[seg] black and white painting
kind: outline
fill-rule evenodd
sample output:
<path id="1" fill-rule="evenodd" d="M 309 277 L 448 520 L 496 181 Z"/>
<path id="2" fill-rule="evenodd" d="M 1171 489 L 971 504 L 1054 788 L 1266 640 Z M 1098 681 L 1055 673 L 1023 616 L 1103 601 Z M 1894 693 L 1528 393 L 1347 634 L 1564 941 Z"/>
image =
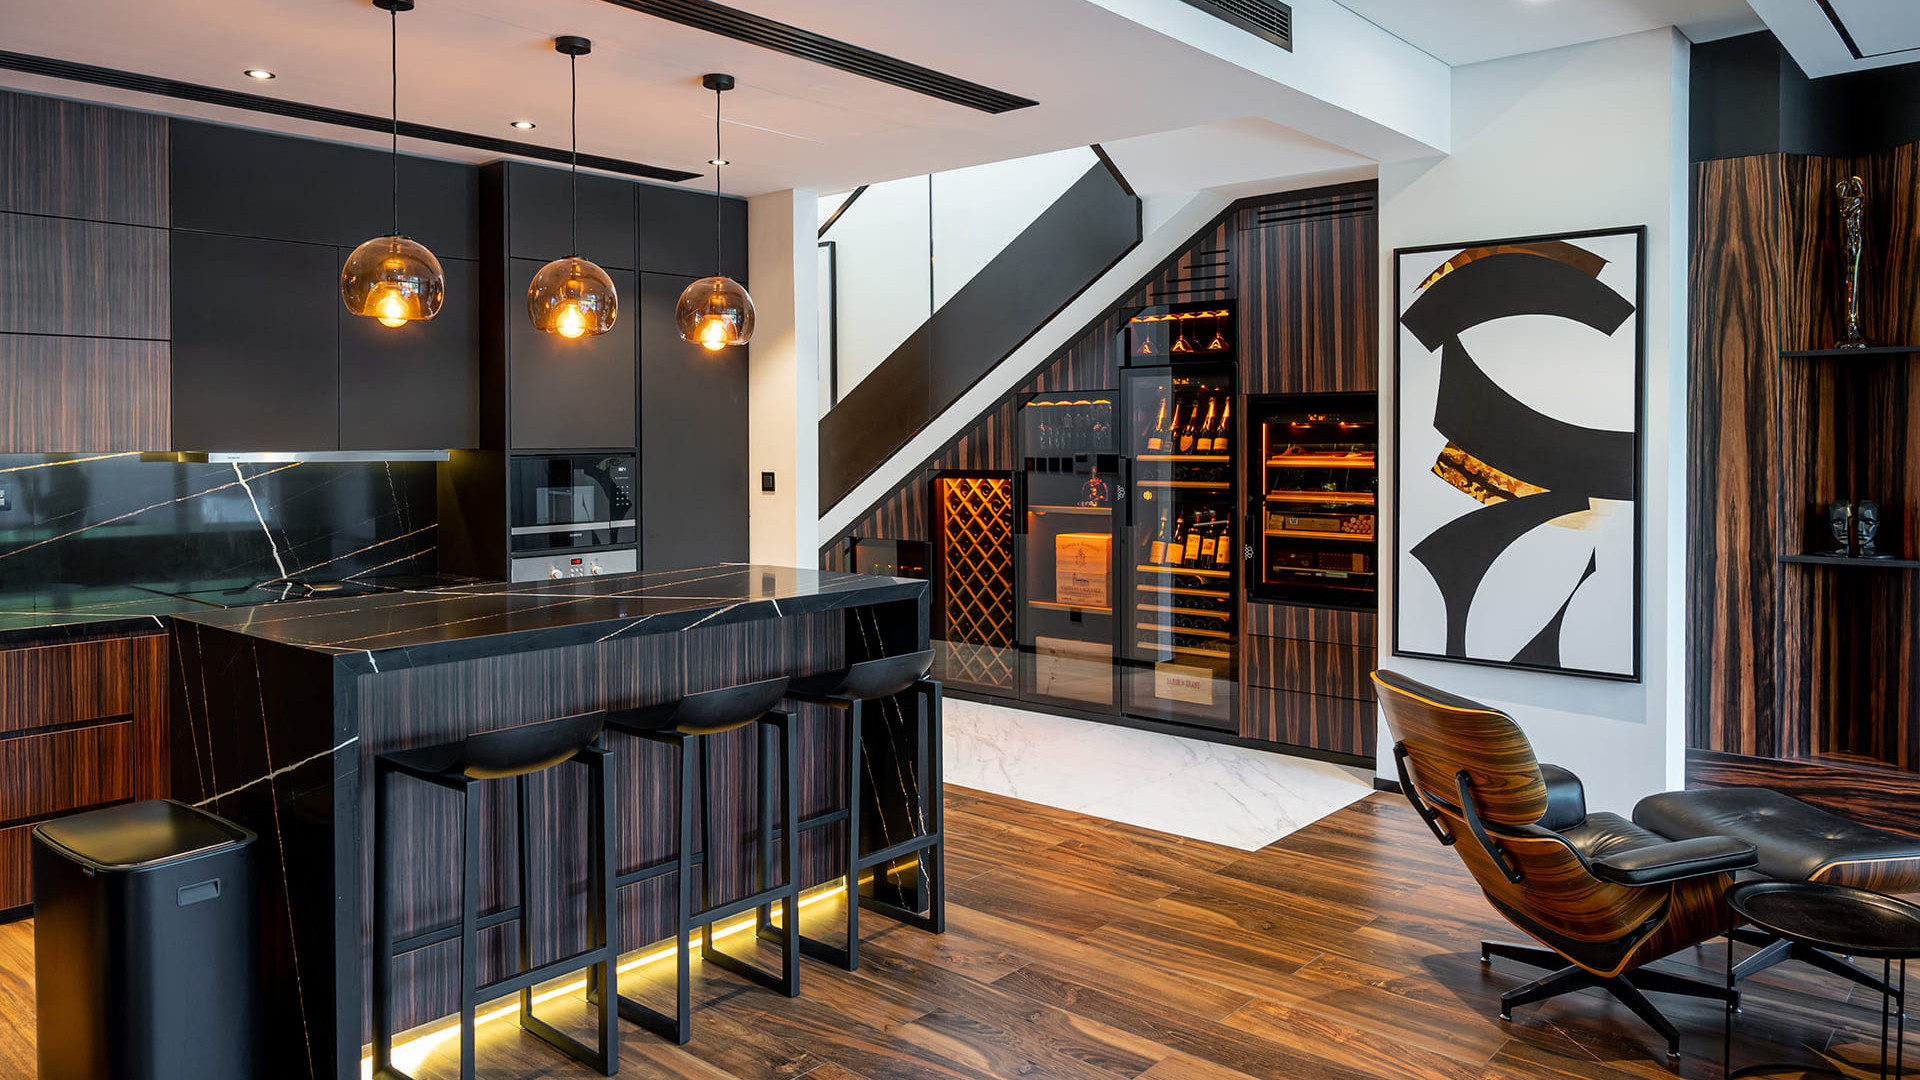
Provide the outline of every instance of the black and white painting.
<path id="1" fill-rule="evenodd" d="M 1395 450 L 1395 653 L 1405 655 L 1626 680 L 1639 679 L 1644 227 L 1599 232 L 1405 249 L 1395 251 L 1397 418 Z"/>

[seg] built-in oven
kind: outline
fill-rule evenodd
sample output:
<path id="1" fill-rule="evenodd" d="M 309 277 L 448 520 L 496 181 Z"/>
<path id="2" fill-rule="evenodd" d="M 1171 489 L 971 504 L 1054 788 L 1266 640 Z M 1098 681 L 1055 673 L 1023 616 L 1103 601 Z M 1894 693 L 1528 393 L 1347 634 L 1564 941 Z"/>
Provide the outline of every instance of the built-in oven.
<path id="1" fill-rule="evenodd" d="M 511 551 L 513 555 L 635 546 L 638 537 L 635 492 L 635 456 L 630 453 L 592 453 L 571 455 L 518 455 L 511 459 L 508 496 Z"/>

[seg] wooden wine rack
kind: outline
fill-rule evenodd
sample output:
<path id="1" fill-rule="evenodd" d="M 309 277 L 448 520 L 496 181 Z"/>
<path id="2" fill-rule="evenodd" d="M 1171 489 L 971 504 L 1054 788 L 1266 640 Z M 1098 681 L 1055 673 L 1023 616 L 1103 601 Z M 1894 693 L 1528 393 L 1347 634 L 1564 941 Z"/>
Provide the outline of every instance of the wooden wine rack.
<path id="1" fill-rule="evenodd" d="M 1013 487 L 1011 477 L 942 476 L 936 479 L 944 569 L 938 586 L 948 652 L 947 679 L 1007 690 L 1016 688 L 1012 660 L 1014 639 L 1013 584 Z"/>

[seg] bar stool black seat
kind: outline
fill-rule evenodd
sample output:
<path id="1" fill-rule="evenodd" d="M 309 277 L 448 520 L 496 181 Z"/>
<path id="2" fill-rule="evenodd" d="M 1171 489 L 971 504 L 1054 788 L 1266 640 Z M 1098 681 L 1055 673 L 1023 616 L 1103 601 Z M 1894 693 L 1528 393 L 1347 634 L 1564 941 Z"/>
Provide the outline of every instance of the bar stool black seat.
<path id="1" fill-rule="evenodd" d="M 847 892 L 846 947 L 842 949 L 803 935 L 800 946 L 807 955 L 853 970 L 858 970 L 859 915 L 862 907 L 938 934 L 944 932 L 942 793 L 923 779 L 940 776 L 942 684 L 929 678 L 935 652 L 926 650 L 856 663 L 836 671 L 791 681 L 787 693 L 788 699 L 831 707 L 846 712 L 846 768 L 848 776 L 846 830 L 848 855 L 844 879 Z M 860 816 L 869 795 L 864 784 L 865 705 L 909 691 L 919 696 L 927 707 L 916 711 L 917 748 L 911 801 L 912 833 L 900 838 L 882 837 L 879 847 L 864 853 Z M 875 895 L 861 896 L 860 881 L 863 871 L 884 867 L 908 855 L 919 857 L 926 884 L 925 913 Z M 825 827 L 839 819 L 832 816 L 807 827 Z"/>
<path id="2" fill-rule="evenodd" d="M 535 1017 L 533 1010 L 533 986 L 588 967 L 597 978 L 611 978 L 619 950 L 612 922 L 613 796 L 607 777 L 608 752 L 599 744 L 606 714 L 594 712 L 468 736 L 461 740 L 375 756 L 374 946 L 372 988 L 374 1077 L 384 1080 L 411 1080 L 392 1063 L 392 966 L 396 958 L 445 941 L 460 940 L 461 1076 L 473 1079 L 475 1009 L 485 1001 L 518 991 L 520 1027 L 575 1059 L 609 1077 L 619 1071 L 618 1026 L 609 1006 L 599 1008 L 597 1048 L 592 1050 Z M 590 778 L 589 918 L 592 944 L 585 951 L 534 967 L 528 967 L 533 889 L 528 853 L 529 775 L 572 760 L 587 766 Z M 393 777 L 401 774 L 463 795 L 462 917 L 460 923 L 394 940 L 391 795 Z M 479 780 L 515 779 L 520 902 L 484 917 L 479 912 L 480 835 Z M 489 983 L 478 981 L 479 933 L 509 921 L 519 923 L 519 973 Z"/>
<path id="3" fill-rule="evenodd" d="M 615 875 L 616 890 L 671 872 L 677 873 L 676 930 L 676 1012 L 670 1016 L 616 992 L 619 1016 L 683 1045 L 690 1040 L 690 934 L 700 928 L 702 960 L 795 998 L 798 994 L 798 844 L 785 843 L 779 882 L 774 880 L 773 770 L 768 766 L 778 740 L 784 824 L 798 819 L 797 735 L 792 716 L 776 709 L 789 682 L 785 677 L 690 694 L 673 701 L 608 714 L 608 729 L 675 747 L 679 760 L 678 853 L 670 860 Z M 717 906 L 712 902 L 713 856 L 708 737 L 757 723 L 761 726 L 758 776 L 759 850 L 756 891 Z M 714 947 L 713 924 L 734 915 L 778 903 L 783 907 L 782 968 L 777 976 Z M 691 878 L 695 863 L 702 864 L 700 903 L 693 904 Z M 701 838 L 699 857 L 693 854 L 694 819 L 697 813 Z M 696 775 L 700 781 L 698 806 L 694 797 Z"/>

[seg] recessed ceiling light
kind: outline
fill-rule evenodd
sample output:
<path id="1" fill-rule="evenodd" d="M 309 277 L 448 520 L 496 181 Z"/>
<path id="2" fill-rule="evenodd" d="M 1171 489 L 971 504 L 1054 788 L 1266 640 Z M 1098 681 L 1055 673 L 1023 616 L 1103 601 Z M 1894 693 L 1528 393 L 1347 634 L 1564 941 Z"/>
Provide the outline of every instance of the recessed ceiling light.
<path id="1" fill-rule="evenodd" d="M 524 120 L 516 120 L 510 122 L 510 126 L 517 129 L 528 130 L 533 129 L 537 126 L 535 122 Z"/>
<path id="2" fill-rule="evenodd" d="M 247 69 L 242 73 L 250 78 L 258 80 L 270 80 L 276 78 L 276 74 L 270 71 L 262 69 Z"/>

